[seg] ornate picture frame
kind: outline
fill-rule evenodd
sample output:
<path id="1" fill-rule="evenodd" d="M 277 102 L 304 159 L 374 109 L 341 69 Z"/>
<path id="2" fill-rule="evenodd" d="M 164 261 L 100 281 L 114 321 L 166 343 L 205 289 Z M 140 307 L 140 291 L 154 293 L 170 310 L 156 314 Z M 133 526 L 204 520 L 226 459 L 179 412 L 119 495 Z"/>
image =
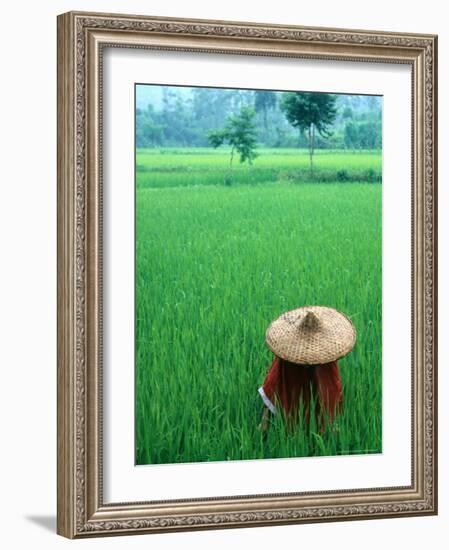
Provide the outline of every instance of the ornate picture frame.
<path id="1" fill-rule="evenodd" d="M 71 12 L 58 16 L 58 435 L 58 533 L 68 538 L 256 526 L 296 523 L 429 515 L 437 513 L 437 88 L 437 36 L 429 35 L 301 27 L 297 26 L 181 19 L 124 15 Z M 412 311 L 405 314 L 411 315 L 411 443 L 410 454 L 411 484 L 402 486 L 266 494 L 261 483 L 260 494 L 155 500 L 150 493 L 146 501 L 108 502 L 104 501 L 103 382 L 103 243 L 102 58 L 105 48 L 122 48 L 261 56 L 407 65 L 411 68 L 412 126 L 411 160 L 411 265 Z"/>

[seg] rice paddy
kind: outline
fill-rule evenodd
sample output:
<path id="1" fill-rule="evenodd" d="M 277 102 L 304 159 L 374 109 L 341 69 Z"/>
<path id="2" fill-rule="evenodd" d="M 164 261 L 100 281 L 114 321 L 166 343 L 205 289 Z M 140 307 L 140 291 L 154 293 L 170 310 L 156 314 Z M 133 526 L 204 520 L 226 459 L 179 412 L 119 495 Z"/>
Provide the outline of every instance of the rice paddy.
<path id="1" fill-rule="evenodd" d="M 317 152 L 311 174 L 307 152 L 287 149 L 261 149 L 254 165 L 229 167 L 229 152 L 206 149 L 141 149 L 136 152 L 136 282 L 135 293 L 136 321 L 136 464 L 151 464 L 314 456 L 381 452 L 382 428 L 381 347 L 381 222 L 382 197 L 380 153 Z M 357 343 L 353 351 L 339 363 L 343 385 L 344 405 L 336 423 L 322 432 L 313 424 L 288 430 L 281 414 L 274 416 L 265 439 L 258 428 L 263 406 L 257 388 L 262 384 L 273 357 L 263 341 L 267 325 L 282 312 L 308 303 L 334 307 L 350 316 L 357 330 Z"/>

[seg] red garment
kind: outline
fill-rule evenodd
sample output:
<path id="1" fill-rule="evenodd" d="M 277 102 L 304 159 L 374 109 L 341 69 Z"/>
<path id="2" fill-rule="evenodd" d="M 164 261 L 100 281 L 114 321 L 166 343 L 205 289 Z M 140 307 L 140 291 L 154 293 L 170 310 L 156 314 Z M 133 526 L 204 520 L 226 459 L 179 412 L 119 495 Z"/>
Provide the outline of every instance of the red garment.
<path id="1" fill-rule="evenodd" d="M 310 418 L 310 401 L 313 394 L 316 404 L 315 413 L 322 429 L 324 428 L 324 410 L 330 423 L 334 418 L 335 414 L 341 410 L 342 402 L 342 386 L 337 361 L 321 365 L 300 365 L 275 357 L 263 385 L 259 390 L 260 395 L 268 408 L 274 413 L 276 412 L 276 400 L 280 403 L 287 417 L 294 417 L 299 408 L 301 399 L 303 401 L 304 415 L 307 424 Z"/>

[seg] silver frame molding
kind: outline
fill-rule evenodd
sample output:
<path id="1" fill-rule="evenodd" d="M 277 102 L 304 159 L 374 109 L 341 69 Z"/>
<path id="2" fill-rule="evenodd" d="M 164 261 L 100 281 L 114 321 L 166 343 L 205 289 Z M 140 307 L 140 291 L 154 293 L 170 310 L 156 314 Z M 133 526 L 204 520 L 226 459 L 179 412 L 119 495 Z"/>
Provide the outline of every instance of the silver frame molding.
<path id="1" fill-rule="evenodd" d="M 69 538 L 126 534 L 225 528 L 282 524 L 427 515 L 437 513 L 437 157 L 437 36 L 430 35 L 214 21 L 74 12 L 58 16 L 58 456 L 57 532 Z M 102 493 L 102 177 L 101 130 L 102 51 L 104 47 L 163 49 L 336 60 L 409 64 L 412 70 L 412 267 L 412 413 L 411 486 L 403 487 L 297 493 L 166 501 L 134 503 L 104 504 Z"/>

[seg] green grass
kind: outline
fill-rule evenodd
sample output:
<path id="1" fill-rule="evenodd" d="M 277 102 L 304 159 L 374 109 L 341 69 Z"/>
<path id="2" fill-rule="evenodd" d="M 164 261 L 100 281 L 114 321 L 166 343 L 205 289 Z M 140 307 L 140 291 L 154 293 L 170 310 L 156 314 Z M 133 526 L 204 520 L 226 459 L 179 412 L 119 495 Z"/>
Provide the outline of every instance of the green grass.
<path id="1" fill-rule="evenodd" d="M 289 183 L 314 181 L 319 182 L 381 182 L 381 155 L 377 151 L 355 153 L 343 151 L 317 150 L 314 156 L 314 171 L 311 177 L 308 151 L 295 149 L 264 149 L 258 150 L 259 155 L 252 166 L 243 165 L 235 158 L 232 171 L 229 166 L 230 153 L 225 149 L 216 150 L 209 148 L 193 148 L 189 149 L 138 149 L 136 157 L 137 185 L 138 189 L 152 187 L 175 187 L 184 186 L 222 184 L 226 181 L 236 184 L 253 184 L 263 182 L 284 182 Z"/>
<path id="2" fill-rule="evenodd" d="M 212 183 L 226 167 L 226 154 L 191 150 L 176 152 L 137 151 L 137 164 L 147 162 L 147 172 L 137 172 L 136 213 L 136 464 L 332 455 L 381 452 L 381 186 L 362 183 L 295 183 L 279 180 L 260 180 L 249 185 L 205 185 L 172 184 L 148 186 L 144 176 L 161 173 L 180 182 L 185 175 L 184 170 L 156 171 L 179 166 L 208 170 Z M 338 432 L 330 429 L 321 434 L 317 429 L 286 431 L 281 414 L 274 417 L 265 442 L 257 429 L 263 405 L 256 390 L 262 383 L 272 358 L 263 338 L 269 322 L 283 311 L 306 304 L 328 305 L 349 314 L 357 328 L 358 340 L 353 352 L 339 362 L 344 392 L 344 409 L 338 420 Z M 372 154 L 341 155 L 329 153 L 317 156 L 317 169 L 324 163 L 347 170 L 358 170 L 357 158 L 365 169 L 378 169 L 380 160 Z M 301 163 L 292 151 L 280 152 L 262 151 L 253 168 L 281 170 Z"/>

